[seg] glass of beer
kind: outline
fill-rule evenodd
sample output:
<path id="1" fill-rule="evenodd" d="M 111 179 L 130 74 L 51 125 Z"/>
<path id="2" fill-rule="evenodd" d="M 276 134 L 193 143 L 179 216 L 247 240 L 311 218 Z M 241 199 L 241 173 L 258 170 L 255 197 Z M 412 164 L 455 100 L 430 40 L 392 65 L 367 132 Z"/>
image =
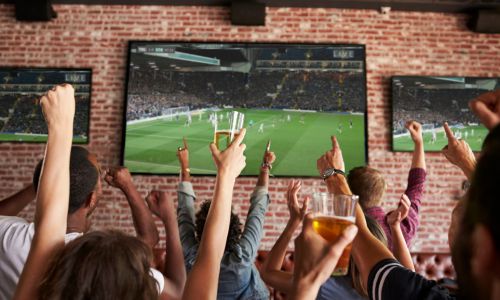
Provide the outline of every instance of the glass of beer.
<path id="1" fill-rule="evenodd" d="M 324 238 L 330 242 L 335 242 L 346 228 L 350 225 L 355 223 L 355 216 L 356 204 L 358 200 L 358 196 L 354 195 L 336 195 L 329 193 L 313 193 L 312 197 L 314 218 L 313 221 L 313 229 Z M 352 244 L 349 244 L 344 250 L 335 267 L 332 276 L 342 276 L 348 274 L 348 269 Z"/>
<path id="2" fill-rule="evenodd" d="M 216 111 L 215 115 L 214 138 L 214 143 L 218 149 L 223 150 L 228 147 L 231 143 L 239 134 L 244 125 L 244 114 L 236 111 L 233 111 L 228 114 L 221 112 L 219 115 Z"/>

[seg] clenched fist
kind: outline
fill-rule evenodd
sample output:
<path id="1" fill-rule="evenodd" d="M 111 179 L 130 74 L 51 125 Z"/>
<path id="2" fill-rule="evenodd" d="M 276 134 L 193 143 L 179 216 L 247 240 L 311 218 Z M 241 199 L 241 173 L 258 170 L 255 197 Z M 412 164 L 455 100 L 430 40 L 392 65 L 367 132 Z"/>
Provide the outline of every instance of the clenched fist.
<path id="1" fill-rule="evenodd" d="M 61 85 L 58 85 L 47 92 L 47 94 L 41 97 L 40 102 L 43 114 L 47 124 L 49 133 L 56 131 L 72 132 L 73 128 L 73 123 L 75 111 L 75 105 L 74 90 L 72 86 L 68 84 Z"/>

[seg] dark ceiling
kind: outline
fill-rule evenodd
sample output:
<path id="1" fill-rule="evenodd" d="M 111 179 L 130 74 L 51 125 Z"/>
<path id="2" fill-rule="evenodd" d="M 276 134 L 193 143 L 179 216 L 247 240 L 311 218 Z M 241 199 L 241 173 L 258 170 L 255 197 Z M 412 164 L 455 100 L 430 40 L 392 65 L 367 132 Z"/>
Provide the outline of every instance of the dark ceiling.
<path id="1" fill-rule="evenodd" d="M 392 0 L 388 1 L 362 0 L 260 0 L 256 2 L 264 3 L 270 7 L 307 7 L 340 8 L 371 9 L 379 9 L 383 6 L 391 7 L 392 10 L 454 12 L 468 12 L 483 8 L 500 9 L 500 0 Z M 52 4 L 67 4 L 108 5 L 121 5 L 125 4 L 132 5 L 184 5 L 229 6 L 232 1 L 228 0 L 52 0 Z M 14 3 L 16 0 L 0 0 L 0 3 Z"/>

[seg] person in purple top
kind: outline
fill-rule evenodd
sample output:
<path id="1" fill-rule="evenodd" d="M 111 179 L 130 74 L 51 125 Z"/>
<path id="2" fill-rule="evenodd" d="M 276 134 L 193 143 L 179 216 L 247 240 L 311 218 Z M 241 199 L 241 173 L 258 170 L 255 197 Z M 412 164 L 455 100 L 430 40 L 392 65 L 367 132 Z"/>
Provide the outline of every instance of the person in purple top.
<path id="1" fill-rule="evenodd" d="M 401 220 L 400 226 L 407 245 L 409 247 L 412 239 L 415 235 L 419 224 L 419 210 L 424 190 L 424 185 L 426 178 L 426 167 L 421 124 L 415 121 L 408 121 L 405 126 L 408 130 L 414 143 L 414 149 L 412 163 L 408 178 L 408 184 L 405 193 L 401 196 L 398 209 L 403 212 L 408 212 L 401 216 Z M 393 250 L 393 240 L 390 227 L 387 218 L 390 212 L 386 213 L 381 205 L 382 200 L 386 189 L 386 183 L 380 171 L 369 167 L 357 167 L 350 171 L 347 179 L 353 193 L 359 196 L 359 203 L 366 214 L 374 219 L 380 224 L 386 235 L 389 249 Z"/>

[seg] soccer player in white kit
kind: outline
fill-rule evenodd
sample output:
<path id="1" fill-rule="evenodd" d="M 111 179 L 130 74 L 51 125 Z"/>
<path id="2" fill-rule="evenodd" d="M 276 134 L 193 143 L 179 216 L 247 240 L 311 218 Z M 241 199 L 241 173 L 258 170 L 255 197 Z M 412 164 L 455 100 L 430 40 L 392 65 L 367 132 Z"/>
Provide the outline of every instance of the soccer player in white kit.
<path id="1" fill-rule="evenodd" d="M 262 122 L 259 126 L 258 133 L 263 133 L 264 131 L 264 125 Z"/>

